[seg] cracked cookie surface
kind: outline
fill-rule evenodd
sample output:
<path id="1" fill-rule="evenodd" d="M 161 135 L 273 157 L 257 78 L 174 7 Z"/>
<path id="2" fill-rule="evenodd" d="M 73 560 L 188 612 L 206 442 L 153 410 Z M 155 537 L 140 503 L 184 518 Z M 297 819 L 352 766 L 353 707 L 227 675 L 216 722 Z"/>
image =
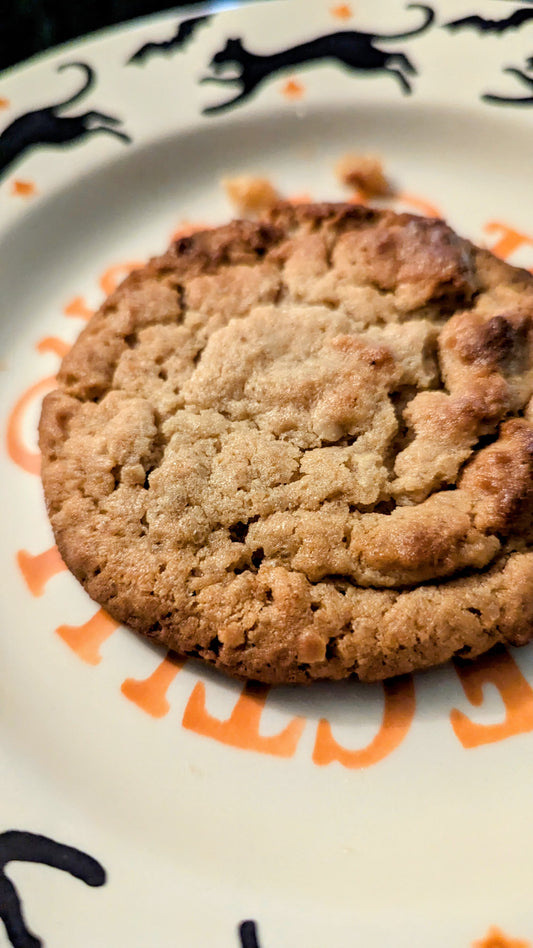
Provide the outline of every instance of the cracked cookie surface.
<path id="1" fill-rule="evenodd" d="M 444 662 L 453 655 L 476 656 L 498 642 L 523 645 L 533 634 L 533 278 L 456 236 L 443 222 L 347 205 L 279 205 L 261 222 L 238 221 L 176 241 L 166 254 L 131 275 L 97 312 L 62 363 L 57 388 L 44 401 L 40 430 L 45 498 L 63 560 L 89 592 L 112 616 L 180 653 L 199 656 L 236 676 L 278 683 L 356 675 L 369 681 Z"/>

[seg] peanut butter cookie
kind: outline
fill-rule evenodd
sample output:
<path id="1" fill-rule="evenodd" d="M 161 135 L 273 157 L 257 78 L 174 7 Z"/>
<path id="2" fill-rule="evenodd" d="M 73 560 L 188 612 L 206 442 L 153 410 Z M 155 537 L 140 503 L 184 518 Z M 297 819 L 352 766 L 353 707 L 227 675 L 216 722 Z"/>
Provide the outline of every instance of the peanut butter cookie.
<path id="1" fill-rule="evenodd" d="M 44 489 L 51 522 L 63 559 L 91 596 L 116 619 L 183 654 L 202 657 L 232 675 L 270 682 L 299 682 L 352 675 L 371 681 L 441 663 L 455 655 L 475 657 L 496 643 L 525 644 L 533 632 L 533 277 L 456 236 L 442 221 L 342 204 L 279 205 L 260 222 L 240 221 L 178 240 L 166 254 L 129 276 L 92 319 L 62 363 L 58 388 L 45 398 L 40 426 Z"/>

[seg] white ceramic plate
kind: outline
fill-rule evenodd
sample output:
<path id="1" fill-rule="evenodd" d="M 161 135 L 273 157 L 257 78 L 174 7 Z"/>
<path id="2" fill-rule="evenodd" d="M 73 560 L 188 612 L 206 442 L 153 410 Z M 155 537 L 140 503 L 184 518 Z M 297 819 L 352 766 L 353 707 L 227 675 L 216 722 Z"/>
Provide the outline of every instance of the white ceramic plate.
<path id="1" fill-rule="evenodd" d="M 533 688 L 533 648 L 491 656 L 466 669 L 449 667 L 386 686 L 316 685 L 307 689 L 244 689 L 191 661 L 180 668 L 143 640 L 109 622 L 59 564 L 41 496 L 35 433 L 41 397 L 84 319 L 131 264 L 163 249 L 174 232 L 189 222 L 220 223 L 233 214 L 219 182 L 224 175 L 248 171 L 266 175 L 287 195 L 342 198 L 332 167 L 347 150 L 378 152 L 402 195 L 394 206 L 442 213 L 456 229 L 524 266 L 533 266 L 533 71 L 530 66 L 533 6 L 500 0 L 431 0 L 434 21 L 414 36 L 391 37 L 417 30 L 429 17 L 428 10 L 402 1 L 277 0 L 222 12 L 184 29 L 170 49 L 160 45 L 175 36 L 178 18 L 171 14 L 88 39 L 7 73 L 0 82 L 0 181 L 1 405 L 3 410 L 1 572 L 3 588 L 0 709 L 0 881 L 0 946 L 35 947 L 27 928 L 49 948 L 326 948 L 333 946 L 467 948 L 494 926 L 523 943 L 533 939 Z M 242 92 L 252 92 L 227 109 L 209 111 Z M 130 58 L 148 42 L 156 44 L 139 60 Z"/>

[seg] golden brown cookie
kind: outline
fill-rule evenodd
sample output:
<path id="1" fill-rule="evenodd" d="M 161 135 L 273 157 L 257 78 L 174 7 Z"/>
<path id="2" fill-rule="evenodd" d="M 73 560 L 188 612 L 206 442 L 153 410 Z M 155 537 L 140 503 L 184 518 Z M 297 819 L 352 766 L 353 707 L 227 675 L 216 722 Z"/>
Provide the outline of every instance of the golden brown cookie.
<path id="1" fill-rule="evenodd" d="M 233 675 L 270 682 L 295 682 L 354 674 L 369 681 L 444 662 L 453 655 L 476 656 L 498 642 L 524 644 L 533 634 L 533 277 L 460 239 L 443 222 L 348 205 L 278 205 L 262 222 L 239 221 L 177 241 L 168 252 L 128 278 L 95 315 L 61 365 L 58 389 L 45 398 L 40 426 L 45 496 L 59 549 L 71 571 L 112 616 L 178 652 L 202 657 Z"/>

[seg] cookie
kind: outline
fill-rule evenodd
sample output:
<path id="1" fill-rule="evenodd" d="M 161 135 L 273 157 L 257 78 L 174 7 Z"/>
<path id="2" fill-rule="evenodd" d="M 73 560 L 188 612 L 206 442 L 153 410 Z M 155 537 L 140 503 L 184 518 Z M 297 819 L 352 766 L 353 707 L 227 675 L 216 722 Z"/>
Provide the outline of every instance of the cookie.
<path id="1" fill-rule="evenodd" d="M 167 253 L 130 275 L 92 319 L 62 363 L 56 389 L 44 401 L 40 427 L 43 483 L 48 510 L 61 556 L 89 594 L 117 620 L 184 655 L 199 656 L 234 676 L 270 682 L 300 682 L 323 678 L 376 680 L 441 663 L 456 655 L 474 657 L 499 642 L 520 646 L 531 638 L 533 613 L 533 277 L 456 236 L 442 221 L 343 204 L 277 205 L 262 222 L 240 221 L 178 240 Z"/>

